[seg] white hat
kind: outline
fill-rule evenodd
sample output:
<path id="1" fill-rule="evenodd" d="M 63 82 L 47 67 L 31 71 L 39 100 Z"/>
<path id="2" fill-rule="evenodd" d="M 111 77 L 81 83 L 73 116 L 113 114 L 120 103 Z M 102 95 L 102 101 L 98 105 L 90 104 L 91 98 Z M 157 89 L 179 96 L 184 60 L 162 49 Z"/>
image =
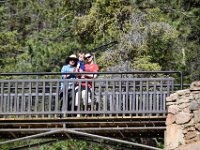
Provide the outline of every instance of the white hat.
<path id="1" fill-rule="evenodd" d="M 78 59 L 75 54 L 73 54 L 69 56 L 68 59 L 73 59 L 78 60 Z"/>
<path id="2" fill-rule="evenodd" d="M 77 62 L 78 60 L 78 59 L 75 54 L 70 55 L 68 58 L 67 56 L 66 63 L 68 64 L 70 60 L 73 60 Z"/>

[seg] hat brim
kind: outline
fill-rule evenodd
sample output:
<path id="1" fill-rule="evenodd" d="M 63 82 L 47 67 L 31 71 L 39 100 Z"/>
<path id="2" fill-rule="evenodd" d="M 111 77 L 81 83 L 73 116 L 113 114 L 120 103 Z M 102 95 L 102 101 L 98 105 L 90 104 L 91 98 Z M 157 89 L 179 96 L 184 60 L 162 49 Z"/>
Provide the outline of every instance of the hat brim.
<path id="1" fill-rule="evenodd" d="M 67 57 L 69 58 L 66 59 L 66 63 L 69 63 L 70 60 L 75 60 L 73 61 L 78 62 L 78 58 Z"/>

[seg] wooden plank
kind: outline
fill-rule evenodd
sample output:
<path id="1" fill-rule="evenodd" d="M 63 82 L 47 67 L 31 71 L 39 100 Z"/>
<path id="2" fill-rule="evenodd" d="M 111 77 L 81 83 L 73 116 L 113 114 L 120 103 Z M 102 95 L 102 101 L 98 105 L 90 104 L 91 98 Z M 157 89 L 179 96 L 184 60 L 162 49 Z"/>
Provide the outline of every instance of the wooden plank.
<path id="1" fill-rule="evenodd" d="M 33 120 L 38 121 L 36 120 L 42 121 L 46 121 L 50 120 L 48 121 L 55 120 L 75 120 L 73 119 L 78 120 L 92 120 L 90 121 L 95 120 L 103 119 L 107 120 L 120 119 L 159 119 L 166 118 L 166 116 L 99 116 L 97 117 L 67 117 L 60 119 L 59 117 L 55 118 L 47 118 L 49 117 L 45 118 L 0 118 L 0 121 L 12 120 L 16 120 L 20 121 L 18 120 L 26 121 Z"/>

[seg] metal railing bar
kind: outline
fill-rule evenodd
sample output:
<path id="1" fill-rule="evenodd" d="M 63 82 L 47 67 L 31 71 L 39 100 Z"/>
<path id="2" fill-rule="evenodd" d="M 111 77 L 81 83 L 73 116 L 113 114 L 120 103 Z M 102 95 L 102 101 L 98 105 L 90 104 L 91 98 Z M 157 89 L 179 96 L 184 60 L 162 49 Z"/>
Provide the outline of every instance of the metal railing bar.
<path id="1" fill-rule="evenodd" d="M 118 110 L 116 111 L 97 111 L 99 112 L 95 111 L 72 111 L 66 112 L 60 111 L 54 112 L 56 111 L 48 111 L 44 112 L 40 111 L 34 112 L 30 112 L 28 113 L 27 111 L 21 112 L 1 112 L 1 115 L 46 115 L 50 114 L 48 115 L 59 114 L 75 114 L 79 113 L 80 114 L 85 114 L 83 115 L 88 114 L 122 114 L 120 113 L 126 114 L 130 114 L 126 116 L 131 116 L 131 114 L 134 115 L 135 113 L 140 114 L 145 113 L 149 113 L 153 114 L 160 113 L 160 114 L 167 113 L 167 111 L 157 110 L 159 111 L 155 110 L 153 112 L 148 110 L 142 111 L 143 110 L 131 111 L 126 111 Z M 15 116 L 11 117 L 14 118 L 14 117 Z M 87 117 L 89 116 L 84 116 Z M 38 116 L 37 117 L 38 119 Z M 59 119 L 59 116 L 58 117 Z"/>
<path id="2" fill-rule="evenodd" d="M 52 72 L 14 72 L 4 73 L 0 73 L 0 76 L 13 76 L 28 75 L 57 75 L 72 74 L 95 74 L 99 75 L 112 74 L 120 74 L 118 75 L 125 74 L 180 74 L 182 78 L 182 76 L 183 76 L 181 71 L 133 71 L 129 72 L 94 72 L 96 73 L 92 72 L 80 72 L 82 73 L 78 72 L 70 73 Z"/>
<path id="3" fill-rule="evenodd" d="M 130 72 L 94 72 L 96 73 L 92 72 L 82 72 L 81 74 L 91 74 L 104 75 L 108 74 L 106 75 L 117 75 L 115 74 L 121 75 L 120 78 L 122 78 L 122 75 L 125 74 L 135 75 L 138 74 L 167 74 L 165 75 L 174 74 L 178 74 L 180 77 L 180 86 L 182 90 L 183 86 L 183 73 L 180 71 L 132 71 Z M 12 72 L 8 73 L 0 73 L 0 76 L 12 76 L 29 75 L 37 75 L 41 76 L 46 75 L 55 75 L 72 74 L 79 74 L 81 73 L 74 72 L 76 73 L 69 73 L 53 72 Z"/>
<path id="4" fill-rule="evenodd" d="M 122 130 L 156 130 L 154 129 L 159 130 L 166 130 L 166 126 L 146 126 L 144 127 L 95 127 L 87 128 L 89 127 L 84 128 L 86 127 L 80 128 L 68 128 L 66 129 L 81 131 L 101 131 L 103 130 L 108 131 L 119 130 L 117 131 Z M 41 131 L 39 132 L 50 131 L 55 130 L 62 129 L 62 127 L 60 127 L 55 128 L 35 128 L 33 129 L 29 128 L 31 129 L 25 128 L 18 129 L 8 128 L 4 129 L 0 129 L 0 132 L 4 131 L 5 132 L 16 132 L 21 131 L 28 132 L 37 131 L 35 132 Z"/>
<path id="5" fill-rule="evenodd" d="M 121 119 L 120 122 L 118 117 L 118 120 L 110 120 L 102 118 L 98 118 L 98 120 L 93 120 L 92 122 L 91 118 L 86 120 L 82 118 L 79 118 L 82 120 L 77 120 L 77 118 L 72 118 L 74 119 L 64 118 L 68 120 L 69 121 L 64 121 L 60 119 L 56 119 L 52 120 L 51 119 L 47 120 L 12 120 L 8 120 L 0 123 L 1 126 L 6 125 L 13 125 L 13 123 L 16 125 L 22 125 L 20 124 L 27 125 L 45 125 L 48 123 L 46 122 L 51 123 L 51 125 L 63 124 L 63 123 L 68 125 L 73 125 L 73 124 L 77 125 L 77 121 L 78 122 L 80 126 L 81 124 L 85 125 L 85 123 L 91 124 L 93 125 L 98 124 L 98 127 L 100 127 L 99 124 L 105 124 L 103 125 L 104 127 L 107 123 L 109 127 L 110 126 L 117 126 L 115 125 L 124 123 L 124 127 L 125 126 L 129 125 L 129 127 L 135 125 L 140 124 L 140 126 L 145 126 L 143 125 L 149 124 L 153 125 L 158 124 L 165 124 L 165 118 L 164 116 L 162 121 L 160 118 L 154 118 L 158 120 L 154 120 L 151 118 L 146 119 L 148 120 L 142 120 L 142 118 L 139 122 L 136 118 L 119 118 Z M 114 123 L 115 124 L 110 124 L 110 123 Z M 44 117 L 43 119 L 45 119 Z M 147 125 L 149 126 L 151 125 Z M 126 120 L 127 119 L 129 120 Z"/>

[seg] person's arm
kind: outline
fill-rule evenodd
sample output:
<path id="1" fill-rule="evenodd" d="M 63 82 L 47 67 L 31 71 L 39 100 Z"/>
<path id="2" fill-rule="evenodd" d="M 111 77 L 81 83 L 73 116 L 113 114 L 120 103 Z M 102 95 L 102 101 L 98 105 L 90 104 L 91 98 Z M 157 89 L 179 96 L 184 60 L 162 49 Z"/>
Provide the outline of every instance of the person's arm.
<path id="1" fill-rule="evenodd" d="M 85 77 L 90 78 L 97 78 L 97 74 L 86 74 Z"/>
<path id="2" fill-rule="evenodd" d="M 77 63 L 76 70 L 76 72 L 78 72 L 80 68 L 81 63 L 80 62 L 79 60 Z"/>
<path id="3" fill-rule="evenodd" d="M 67 66 L 63 66 L 61 70 L 61 73 L 67 73 L 68 71 Z M 65 79 L 69 77 L 71 75 L 63 74 L 62 77 L 62 79 Z"/>
<path id="4" fill-rule="evenodd" d="M 61 73 L 63 73 L 65 72 L 65 66 L 63 66 L 61 70 Z M 65 79 L 65 75 L 63 74 L 62 75 L 62 79 Z"/>

